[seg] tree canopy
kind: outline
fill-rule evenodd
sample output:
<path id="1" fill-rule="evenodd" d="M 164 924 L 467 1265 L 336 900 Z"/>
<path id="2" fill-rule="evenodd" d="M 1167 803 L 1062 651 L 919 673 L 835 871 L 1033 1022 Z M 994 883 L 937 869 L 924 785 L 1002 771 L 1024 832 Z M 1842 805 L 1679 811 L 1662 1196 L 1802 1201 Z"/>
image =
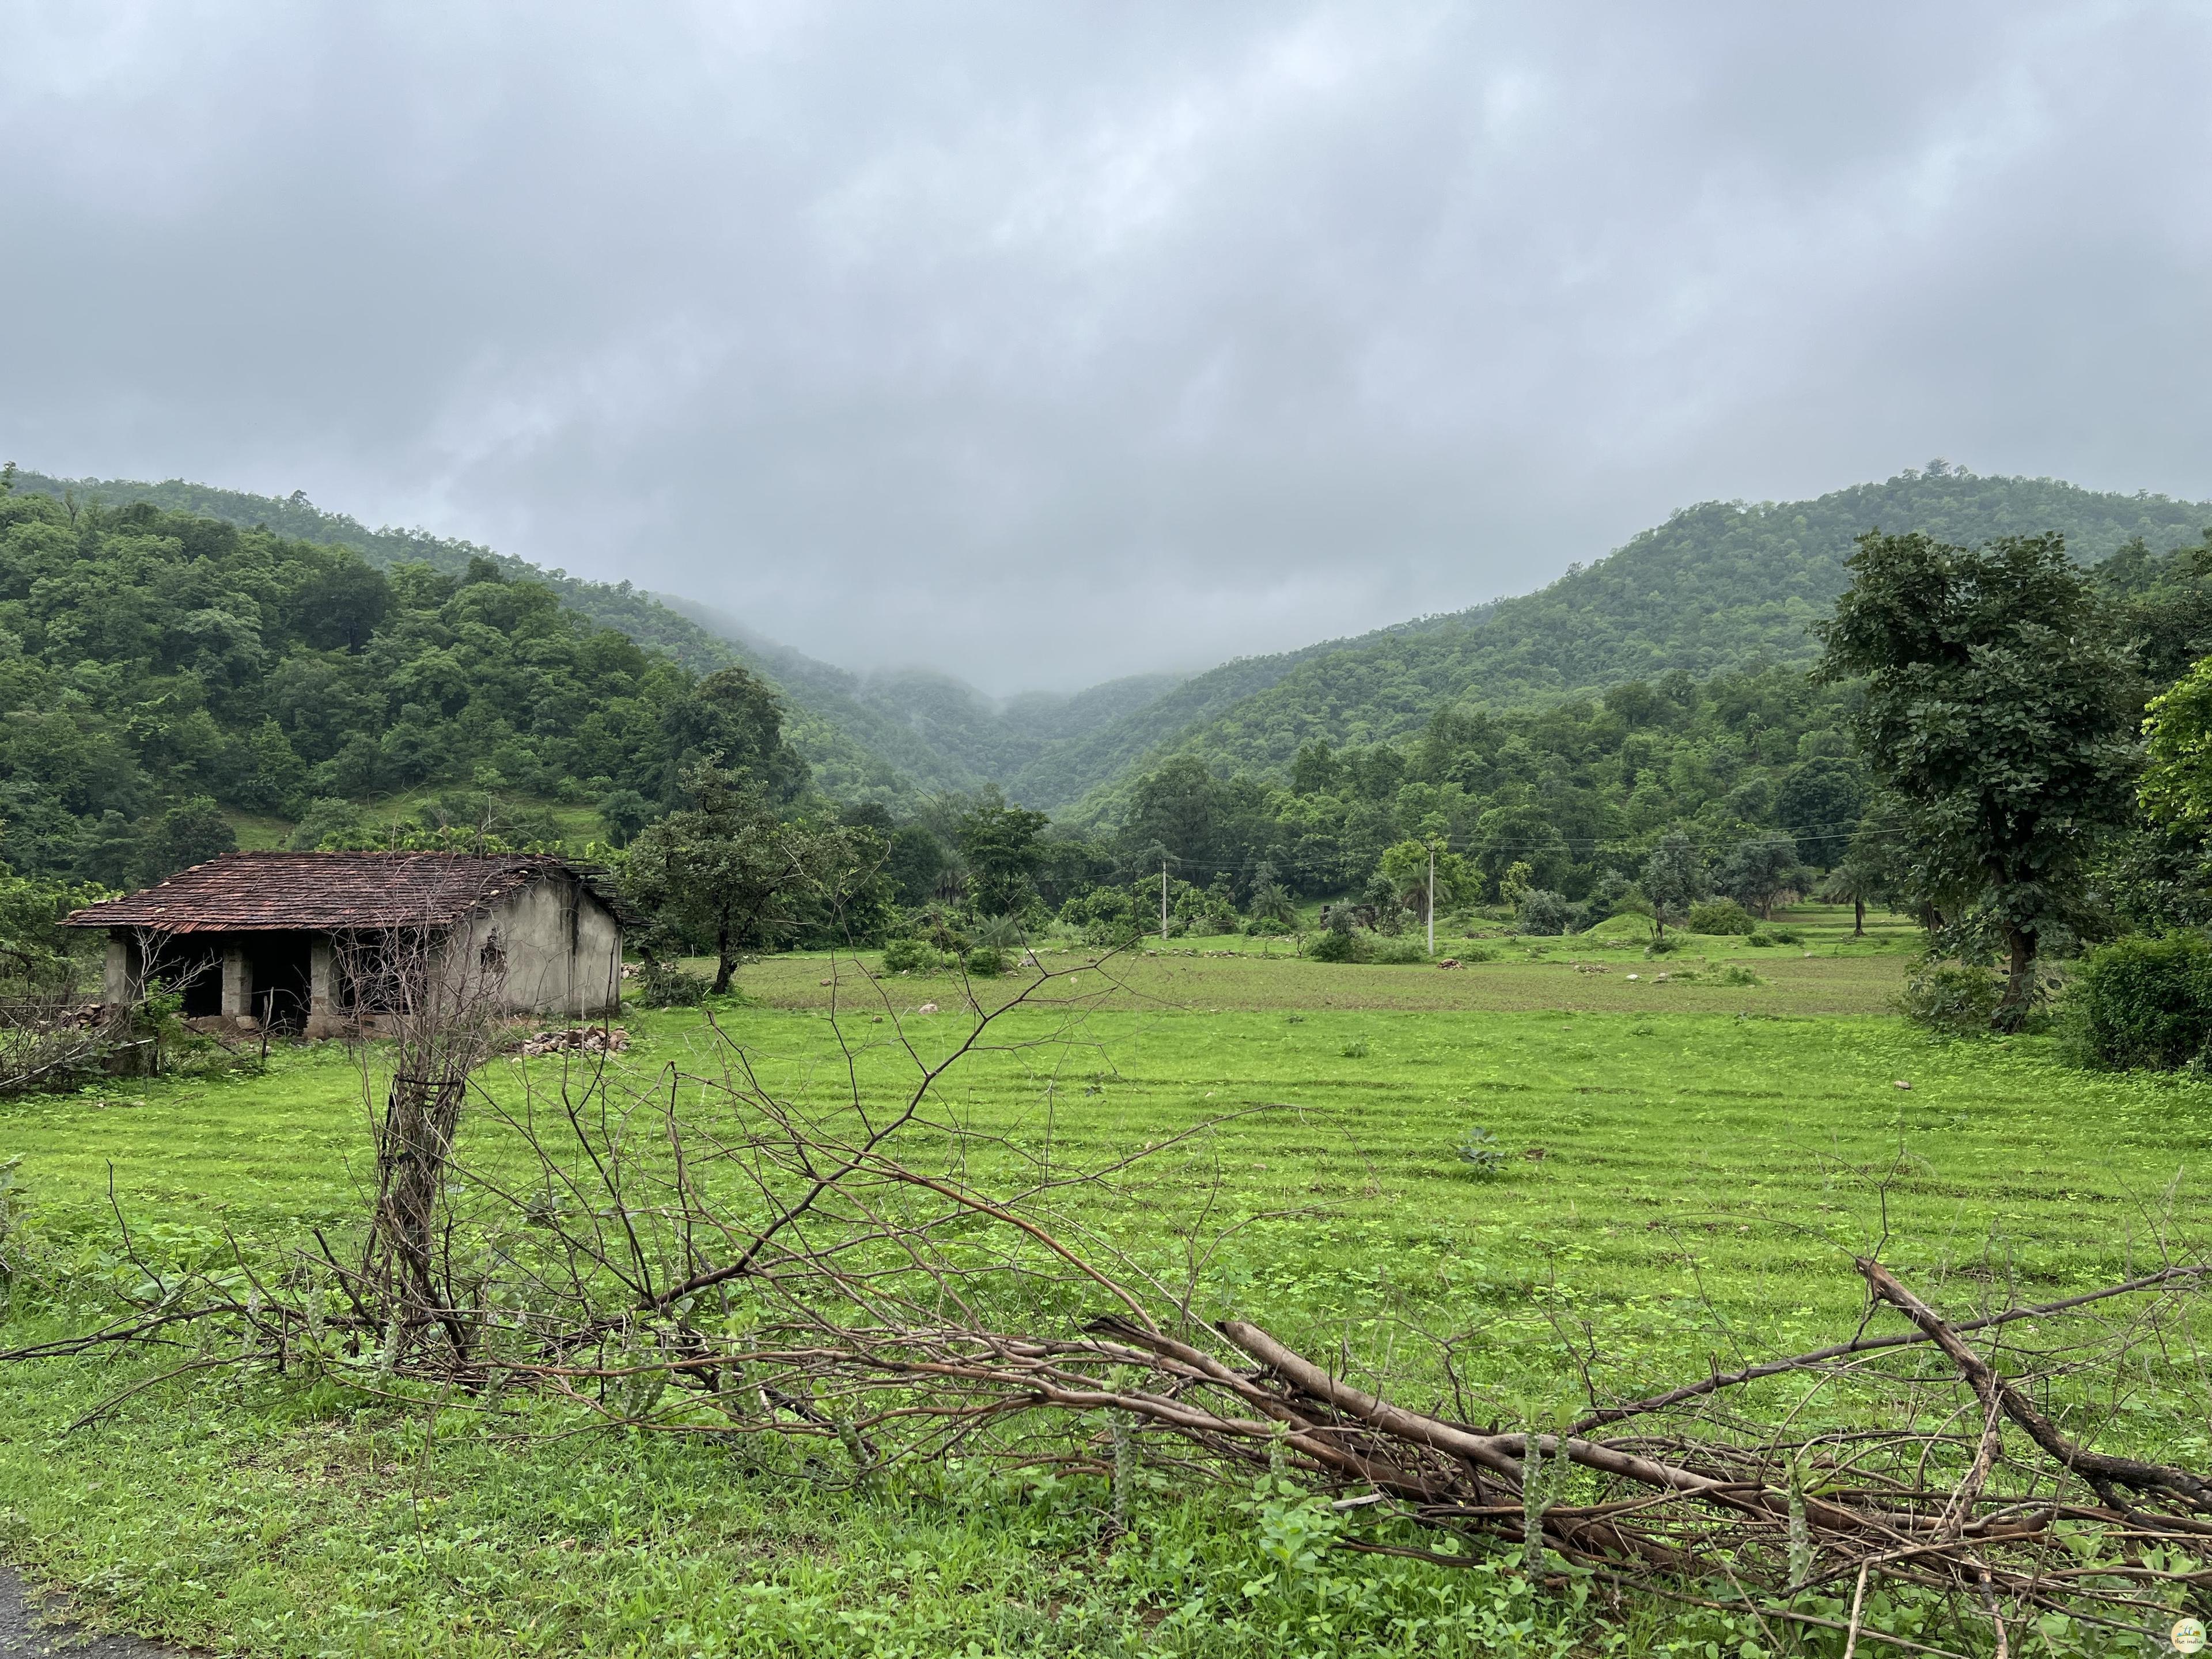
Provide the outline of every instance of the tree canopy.
<path id="1" fill-rule="evenodd" d="M 2128 817 L 2141 690 L 2128 653 L 2106 623 L 2090 579 L 2067 560 L 2063 536 L 2008 537 L 1968 549 L 1915 533 L 1864 536 L 1850 563 L 1852 583 L 1822 629 L 1824 677 L 1863 683 L 1855 725 L 1875 772 L 1902 803 L 1912 862 L 1908 883 L 1952 928 L 1990 927 L 2002 938 L 2009 963 L 2002 1022 L 2016 1027 L 2032 1003 L 2034 963 L 2043 935 L 2080 917 L 2100 835 Z"/>
<path id="2" fill-rule="evenodd" d="M 222 848 L 222 811 L 295 819 L 320 800 L 358 799 L 448 782 L 587 804 L 626 791 L 659 807 L 673 804 L 680 768 L 712 750 L 757 775 L 771 796 L 789 799 L 806 774 L 781 737 L 775 699 L 745 670 L 727 667 L 702 680 L 670 658 L 564 608 L 553 591 L 482 558 L 452 574 L 415 563 L 380 571 L 351 552 L 140 503 L 116 509 L 15 490 L 0 497 L 0 851 L 21 872 L 131 885 Z"/>

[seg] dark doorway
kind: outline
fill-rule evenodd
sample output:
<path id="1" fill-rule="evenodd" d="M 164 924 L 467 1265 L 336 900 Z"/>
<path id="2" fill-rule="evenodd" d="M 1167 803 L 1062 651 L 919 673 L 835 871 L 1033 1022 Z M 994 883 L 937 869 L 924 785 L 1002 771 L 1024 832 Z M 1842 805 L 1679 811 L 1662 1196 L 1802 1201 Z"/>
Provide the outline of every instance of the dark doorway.
<path id="1" fill-rule="evenodd" d="M 272 1030 L 295 1032 L 305 1029 L 312 995 L 312 936 L 301 932 L 256 935 L 245 942 L 250 988 L 249 1012 Z"/>
<path id="2" fill-rule="evenodd" d="M 222 1012 L 222 981 L 221 943 L 209 939 L 172 935 L 147 940 L 144 977 L 148 988 L 180 995 L 179 1012 L 187 1018 L 210 1016 Z"/>

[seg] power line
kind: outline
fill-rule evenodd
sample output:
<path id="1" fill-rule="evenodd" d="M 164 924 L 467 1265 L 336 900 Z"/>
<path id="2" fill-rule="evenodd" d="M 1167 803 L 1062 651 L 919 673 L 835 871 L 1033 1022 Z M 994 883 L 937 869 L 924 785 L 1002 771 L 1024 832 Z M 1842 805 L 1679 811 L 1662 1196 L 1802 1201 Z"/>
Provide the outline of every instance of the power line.
<path id="1" fill-rule="evenodd" d="M 1441 839 L 1443 849 L 1464 854 L 1504 854 L 1565 851 L 1570 856 L 1616 851 L 1626 854 L 1634 838 L 1571 838 L 1563 836 L 1539 842 L 1508 842 L 1476 837 Z M 1788 838 L 1796 842 L 1849 841 L 1863 836 L 1885 840 L 1902 838 L 1908 831 L 1856 825 L 1822 825 L 1761 831 L 1758 836 L 1691 842 L 1695 850 L 1710 853 L 1730 849 L 1752 838 Z M 1212 874 L 1238 873 L 1265 862 L 1286 873 L 1318 873 L 1324 868 L 1320 860 L 1291 859 L 1288 865 L 1261 852 L 1238 860 L 1222 861 L 1167 855 L 1169 861 L 1180 870 Z"/>

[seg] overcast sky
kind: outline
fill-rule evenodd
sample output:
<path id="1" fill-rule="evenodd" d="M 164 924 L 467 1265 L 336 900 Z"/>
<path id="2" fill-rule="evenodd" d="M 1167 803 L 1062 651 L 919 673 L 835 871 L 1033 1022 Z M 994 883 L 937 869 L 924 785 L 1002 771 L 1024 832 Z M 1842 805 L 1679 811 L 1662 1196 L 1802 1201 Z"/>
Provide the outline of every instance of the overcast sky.
<path id="1" fill-rule="evenodd" d="M 474 538 L 549 565 L 699 597 L 810 653 L 851 665 L 928 662 L 1000 692 L 1218 661 L 1532 588 L 1693 500 L 1808 495 L 1942 455 L 1976 469 L 2212 496 L 2212 10 L 2201 4 L 1518 5 L 1143 3 L 278 6 L 1 3 L 0 456 L 64 474 L 189 477 Z"/>

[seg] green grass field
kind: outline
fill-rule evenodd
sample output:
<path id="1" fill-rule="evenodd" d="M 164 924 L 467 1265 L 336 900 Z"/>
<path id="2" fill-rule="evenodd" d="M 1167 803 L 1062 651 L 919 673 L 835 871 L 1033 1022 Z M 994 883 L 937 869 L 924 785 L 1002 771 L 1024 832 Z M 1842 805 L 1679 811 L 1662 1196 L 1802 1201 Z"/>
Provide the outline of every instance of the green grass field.
<path id="1" fill-rule="evenodd" d="M 2068 1069 L 2045 1038 L 1940 1042 L 1883 1012 L 1905 964 L 1896 924 L 1857 944 L 1833 913 L 1805 912 L 1802 948 L 1707 939 L 1659 960 L 1626 943 L 1486 940 L 1499 959 L 1460 967 L 1328 967 L 1257 941 L 1208 940 L 1089 969 L 1049 1006 L 1007 1016 L 1008 1042 L 948 1079 L 946 1109 L 1030 1154 L 1094 1164 L 1225 1120 L 1072 1206 L 1069 1218 L 1166 1279 L 1189 1276 L 1196 1313 L 1249 1316 L 1315 1351 L 1378 1358 L 1407 1331 L 1463 1332 L 1458 1364 L 1474 1415 L 1528 1421 L 1582 1399 L 1563 1330 L 1595 1344 L 1607 1383 L 1629 1389 L 1848 1335 L 1863 1307 L 1850 1255 L 1875 1244 L 1929 1297 L 1955 1310 L 2106 1283 L 2204 1236 L 2212 1088 Z M 131 1364 L 0 1368 L 0 1550 L 76 1592 L 93 1613 L 208 1646 L 270 1653 L 1698 1652 L 1746 1634 L 1654 1607 L 1593 1619 L 1568 1607 L 1533 1607 L 1507 1577 L 1371 1559 L 1271 1591 L 1268 1515 L 1162 1486 L 1133 1535 L 1105 1547 L 1097 1493 L 1074 1484 L 983 1477 L 854 1495 L 804 1468 L 758 1467 L 710 1445 L 573 1435 L 549 1409 L 528 1435 L 266 1378 L 161 1384 L 86 1429 L 70 1420 L 137 1374 Z M 261 1077 L 163 1079 L 0 1104 L 0 1155 L 14 1157 L 40 1247 L 84 1268 L 112 1248 L 108 1194 L 155 1249 L 205 1250 L 220 1228 L 272 1242 L 354 1215 L 368 1127 L 358 1074 L 340 1048 L 287 1050 Z M 747 1004 L 714 1014 L 773 1090 L 810 1102 L 839 1097 L 838 1031 L 857 1045 L 863 1091 L 888 1097 L 909 1073 L 899 1036 L 933 1054 L 968 1028 L 953 978 L 867 978 L 853 961 L 793 956 L 744 969 Z M 711 1065 L 718 1041 L 695 1012 L 633 1013 L 626 1076 Z M 2119 1420 L 2186 1462 L 2206 1452 L 2203 1425 L 2176 1425 L 2150 1394 Z M 1458 1151 L 1477 1128 L 1509 1155 L 1502 1175 L 1479 1178 Z M 486 1084 L 510 1099 L 552 1062 L 500 1060 Z M 19 1315 L 10 1335 L 53 1329 L 67 1310 Z M 982 999 L 1011 995 L 1012 979 L 975 983 Z"/>

